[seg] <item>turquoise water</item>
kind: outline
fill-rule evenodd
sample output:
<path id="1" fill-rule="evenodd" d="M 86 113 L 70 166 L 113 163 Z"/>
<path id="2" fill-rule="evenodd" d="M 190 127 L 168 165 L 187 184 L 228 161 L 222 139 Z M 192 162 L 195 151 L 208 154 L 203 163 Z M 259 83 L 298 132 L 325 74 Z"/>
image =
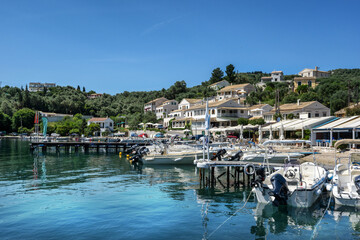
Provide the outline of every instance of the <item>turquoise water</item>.
<path id="1" fill-rule="evenodd" d="M 141 171 L 133 169 L 126 159 L 121 159 L 116 153 L 104 153 L 60 152 L 36 153 L 30 154 L 28 142 L 18 141 L 0 140 L 0 239 L 290 239 L 309 239 L 314 236 L 318 239 L 360 239 L 360 213 L 354 209 L 338 209 L 333 206 L 326 213 L 315 234 L 313 230 L 324 212 L 327 202 L 326 197 L 310 209 L 287 208 L 283 209 L 257 204 L 252 195 L 244 208 L 240 210 L 250 193 L 249 189 L 236 191 L 223 189 L 209 190 L 200 188 L 194 167 L 144 167 Z"/>

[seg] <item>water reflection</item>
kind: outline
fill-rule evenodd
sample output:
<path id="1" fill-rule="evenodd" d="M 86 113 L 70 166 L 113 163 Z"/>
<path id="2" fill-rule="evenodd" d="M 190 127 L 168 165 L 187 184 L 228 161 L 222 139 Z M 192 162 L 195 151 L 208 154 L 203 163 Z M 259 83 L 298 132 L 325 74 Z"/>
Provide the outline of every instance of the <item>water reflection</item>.
<path id="1" fill-rule="evenodd" d="M 331 216 L 336 223 L 344 222 L 348 222 L 353 230 L 357 232 L 358 232 L 357 236 L 360 236 L 360 209 L 356 208 L 343 206 L 339 206 L 335 205 L 333 209 L 328 211 L 327 213 Z"/>

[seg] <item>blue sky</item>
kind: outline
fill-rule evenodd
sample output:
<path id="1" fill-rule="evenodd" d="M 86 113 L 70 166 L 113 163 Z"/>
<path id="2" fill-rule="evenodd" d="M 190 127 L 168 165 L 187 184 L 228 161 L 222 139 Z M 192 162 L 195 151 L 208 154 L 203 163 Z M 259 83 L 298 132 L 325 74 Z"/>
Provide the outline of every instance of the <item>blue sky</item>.
<path id="1" fill-rule="evenodd" d="M 355 0 L 337 1 L 267 1 L 227 1 L 195 0 L 169 1 L 133 0 L 129 1 L 113 0 L 96 1 L 88 0 L 40 0 L 24 1 L 10 0 L 0 2 L 0 80 L 3 85 L 24 86 L 30 82 L 54 82 L 59 85 L 84 86 L 89 90 L 113 94 L 125 91 L 138 91 L 159 90 L 170 87 L 175 81 L 185 80 L 188 86 L 193 86 L 209 79 L 214 68 L 219 67 L 223 69 L 231 62 L 238 72 L 283 70 L 285 74 L 295 74 L 303 69 L 318 66 L 323 70 L 360 67 L 360 1 Z"/>

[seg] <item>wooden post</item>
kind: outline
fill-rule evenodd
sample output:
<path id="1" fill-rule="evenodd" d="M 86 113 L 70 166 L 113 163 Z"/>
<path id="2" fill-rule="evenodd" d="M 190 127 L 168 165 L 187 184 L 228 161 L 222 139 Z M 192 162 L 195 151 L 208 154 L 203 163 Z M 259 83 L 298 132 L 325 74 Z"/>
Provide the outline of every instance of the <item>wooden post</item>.
<path id="1" fill-rule="evenodd" d="M 227 188 L 229 188 L 230 184 L 230 176 L 229 167 L 227 167 Z"/>

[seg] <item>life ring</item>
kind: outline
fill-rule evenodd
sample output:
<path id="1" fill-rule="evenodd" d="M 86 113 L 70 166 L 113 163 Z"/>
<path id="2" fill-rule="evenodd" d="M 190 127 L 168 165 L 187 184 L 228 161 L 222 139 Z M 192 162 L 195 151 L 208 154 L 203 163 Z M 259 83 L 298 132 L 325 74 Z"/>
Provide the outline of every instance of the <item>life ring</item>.
<path id="1" fill-rule="evenodd" d="M 255 172 L 255 166 L 252 164 L 247 164 L 246 166 L 245 164 L 244 170 L 247 175 L 249 175 L 249 176 L 254 174 Z M 251 169 L 253 170 L 248 170 Z"/>

